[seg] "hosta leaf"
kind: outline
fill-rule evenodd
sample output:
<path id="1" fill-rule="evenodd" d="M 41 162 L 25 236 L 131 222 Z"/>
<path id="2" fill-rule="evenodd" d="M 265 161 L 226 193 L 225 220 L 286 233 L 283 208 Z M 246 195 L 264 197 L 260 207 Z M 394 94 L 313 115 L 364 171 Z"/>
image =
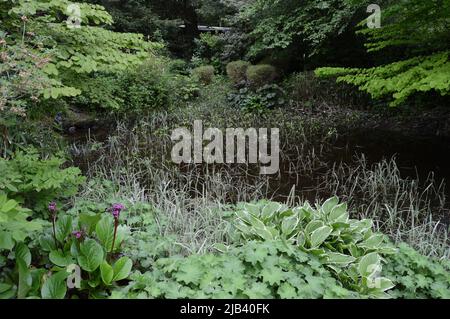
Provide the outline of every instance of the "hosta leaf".
<path id="1" fill-rule="evenodd" d="M 362 242 L 361 244 L 365 247 L 370 248 L 368 249 L 373 249 L 377 248 L 383 243 L 384 239 L 385 236 L 382 234 L 374 234 L 367 239 Z"/>
<path id="2" fill-rule="evenodd" d="M 336 205 L 331 211 L 328 217 L 328 220 L 332 223 L 344 223 L 348 221 L 349 215 L 347 211 L 347 204 L 345 203 L 341 203 L 343 204 Z"/>
<path id="3" fill-rule="evenodd" d="M 375 252 L 366 255 L 362 257 L 359 263 L 358 268 L 359 274 L 364 277 L 368 277 L 374 273 L 375 272 L 379 270 L 380 264 L 380 259 L 379 255 Z"/>
<path id="4" fill-rule="evenodd" d="M 296 228 L 299 223 L 299 220 L 297 216 L 295 215 L 288 217 L 283 219 L 281 227 L 282 233 L 286 236 L 288 236 L 292 234 Z"/>
<path id="5" fill-rule="evenodd" d="M 323 203 L 321 209 L 322 207 L 322 210 L 326 216 L 331 213 L 332 209 L 337 205 L 338 205 L 339 201 L 338 197 L 333 197 L 331 198 L 330 198 Z"/>
<path id="6" fill-rule="evenodd" d="M 280 210 L 282 206 L 280 203 L 274 202 L 270 202 L 262 209 L 261 216 L 262 218 L 266 220 L 270 219 Z"/>
<path id="7" fill-rule="evenodd" d="M 260 216 L 261 210 L 260 206 L 254 204 L 250 204 L 246 203 L 244 207 L 245 210 L 252 215 L 258 217 Z"/>
<path id="8" fill-rule="evenodd" d="M 311 235 L 313 231 L 325 225 L 324 224 L 322 221 L 318 220 L 313 220 L 306 225 L 305 229 L 305 233 L 309 235 Z"/>
<path id="9" fill-rule="evenodd" d="M 332 228 L 328 226 L 323 226 L 319 228 L 318 228 L 311 233 L 310 237 L 311 247 L 314 248 L 319 247 L 328 237 L 331 233 L 332 232 Z"/>
<path id="10" fill-rule="evenodd" d="M 342 266 L 346 266 L 351 263 L 355 261 L 356 259 L 355 257 L 339 253 L 332 252 L 328 252 L 327 255 L 327 263 L 336 264 Z"/>

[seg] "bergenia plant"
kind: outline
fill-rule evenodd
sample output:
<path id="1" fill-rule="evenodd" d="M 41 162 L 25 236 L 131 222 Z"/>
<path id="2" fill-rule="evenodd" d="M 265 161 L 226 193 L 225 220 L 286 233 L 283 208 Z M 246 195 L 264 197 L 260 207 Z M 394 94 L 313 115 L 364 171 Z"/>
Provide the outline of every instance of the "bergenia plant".
<path id="1" fill-rule="evenodd" d="M 112 206 L 111 211 L 114 218 L 114 232 L 111 250 L 111 254 L 112 254 L 114 249 L 117 233 L 117 229 L 119 225 L 119 220 L 121 211 L 125 209 L 125 207 L 124 205 L 120 203 L 117 203 Z"/>

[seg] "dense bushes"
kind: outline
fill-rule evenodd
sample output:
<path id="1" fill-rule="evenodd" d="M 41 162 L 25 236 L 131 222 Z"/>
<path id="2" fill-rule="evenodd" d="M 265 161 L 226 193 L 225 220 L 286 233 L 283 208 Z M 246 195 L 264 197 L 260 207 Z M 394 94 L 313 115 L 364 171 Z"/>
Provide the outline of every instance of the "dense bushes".
<path id="1" fill-rule="evenodd" d="M 259 88 L 267 84 L 270 84 L 276 79 L 277 75 L 276 69 L 272 65 L 263 64 L 261 65 L 257 65 L 249 66 L 246 72 L 246 76 L 248 81 L 251 86 L 255 88 Z"/>
<path id="2" fill-rule="evenodd" d="M 235 62 L 230 62 L 226 67 L 226 71 L 228 76 L 230 79 L 234 84 L 238 84 L 244 81 L 247 79 L 246 74 L 248 68 L 251 64 L 249 62 L 245 61 L 233 61 Z"/>
<path id="3" fill-rule="evenodd" d="M 131 72 L 125 73 L 120 79 L 121 92 L 118 92 L 120 97 L 123 101 L 123 109 L 120 111 L 127 113 L 146 113 L 152 110 L 169 106 L 169 97 L 170 93 L 168 83 L 167 72 L 162 64 L 155 61 L 149 60 Z"/>
<path id="4" fill-rule="evenodd" d="M 131 275 L 131 281 L 128 286 L 113 292 L 112 298 L 219 298 L 251 298 L 256 299 L 279 298 L 287 299 L 298 298 L 350 298 L 359 297 L 358 293 L 346 289 L 337 281 L 333 277 L 329 271 L 323 267 L 315 256 L 291 249 L 280 241 L 268 241 L 264 242 L 248 241 L 244 245 L 230 247 L 225 253 L 219 254 L 193 255 L 186 258 L 176 257 L 160 259 L 155 263 L 153 271 L 143 273 L 137 272 Z"/>
<path id="5" fill-rule="evenodd" d="M 47 203 L 53 200 L 67 198 L 74 195 L 78 192 L 78 187 L 84 182 L 85 178 L 81 176 L 80 169 L 73 167 L 64 169 L 60 169 L 66 160 L 62 157 L 54 155 L 48 159 L 41 159 L 37 151 L 33 149 L 26 152 L 18 151 L 12 159 L 8 160 L 0 158 L 0 171 L 9 173 L 0 175 L 0 190 L 7 193 L 8 197 L 14 199 L 37 212 L 43 214 L 46 210 Z"/>
<path id="6" fill-rule="evenodd" d="M 440 261 L 425 257 L 406 244 L 403 243 L 399 245 L 397 253 L 387 257 L 385 266 L 382 273 L 396 282 L 396 287 L 389 293 L 396 298 L 404 298 L 408 299 L 419 298 L 446 299 L 450 299 L 450 265 L 447 259 Z"/>
<path id="7" fill-rule="evenodd" d="M 192 71 L 192 76 L 203 84 L 207 85 L 212 83 L 215 74 L 215 70 L 213 66 L 199 66 L 201 67 L 194 68 Z"/>

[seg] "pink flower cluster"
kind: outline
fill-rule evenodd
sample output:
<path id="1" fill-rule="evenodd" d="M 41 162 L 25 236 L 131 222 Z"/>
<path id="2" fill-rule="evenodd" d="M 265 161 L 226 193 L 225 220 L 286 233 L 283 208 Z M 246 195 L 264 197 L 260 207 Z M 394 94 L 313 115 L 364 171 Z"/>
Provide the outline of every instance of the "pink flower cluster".
<path id="1" fill-rule="evenodd" d="M 124 205 L 120 203 L 117 203 L 112 206 L 112 214 L 115 219 L 118 219 L 120 215 L 121 211 L 125 209 L 125 207 Z"/>

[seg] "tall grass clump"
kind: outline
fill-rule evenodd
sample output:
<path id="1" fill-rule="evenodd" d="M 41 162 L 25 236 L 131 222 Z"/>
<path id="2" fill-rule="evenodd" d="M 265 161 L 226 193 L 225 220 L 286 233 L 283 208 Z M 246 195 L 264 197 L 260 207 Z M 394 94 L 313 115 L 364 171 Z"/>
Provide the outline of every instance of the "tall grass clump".
<path id="1" fill-rule="evenodd" d="M 422 181 L 417 178 L 403 178 L 394 158 L 370 165 L 362 154 L 356 159 L 355 163 L 347 164 L 340 163 L 332 166 L 323 177 L 323 183 L 329 192 L 340 196 L 352 205 L 354 213 L 360 218 L 369 218 L 374 220 L 375 227 L 388 235 L 396 242 L 408 242 L 423 254 L 439 257 L 450 257 L 448 234 L 448 223 L 445 219 L 446 207 L 445 185 L 443 181 L 438 182 L 431 173 L 426 180 Z"/>

